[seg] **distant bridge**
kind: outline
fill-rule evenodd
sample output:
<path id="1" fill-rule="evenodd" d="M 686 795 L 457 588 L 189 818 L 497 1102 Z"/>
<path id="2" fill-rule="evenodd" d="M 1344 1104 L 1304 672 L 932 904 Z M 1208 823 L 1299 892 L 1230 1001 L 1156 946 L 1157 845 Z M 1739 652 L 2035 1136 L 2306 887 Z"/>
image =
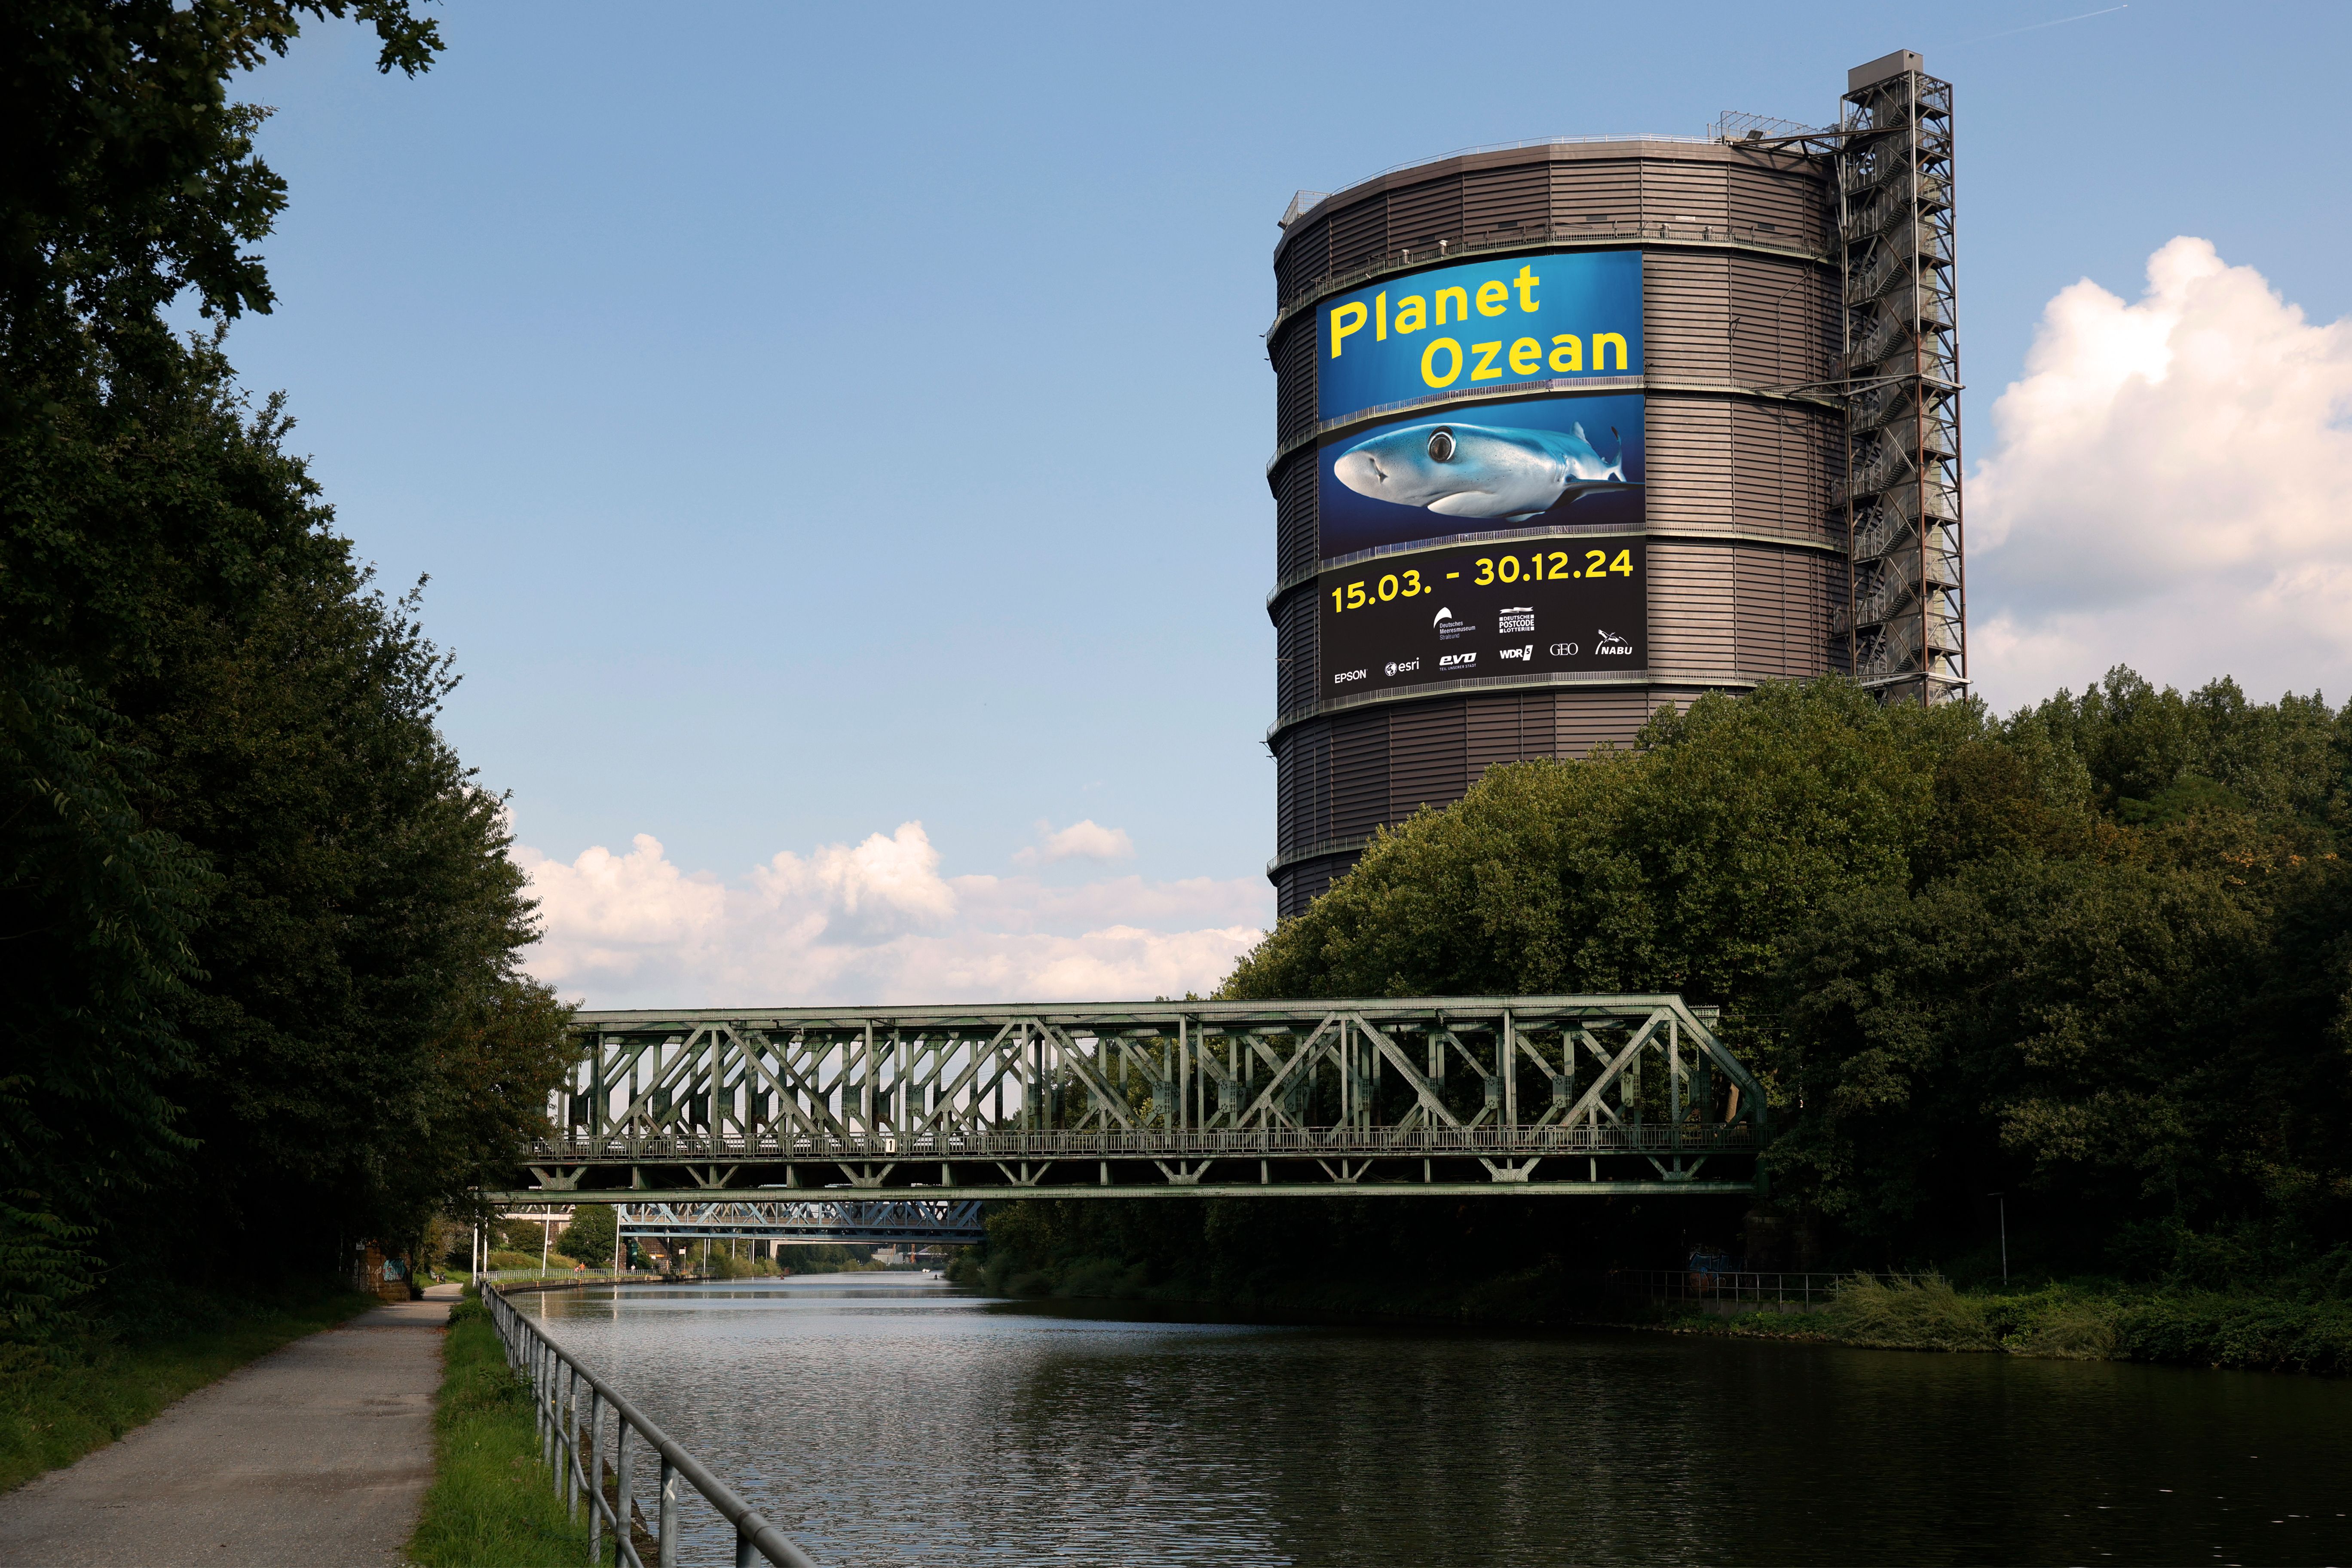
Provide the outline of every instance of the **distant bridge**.
<path id="1" fill-rule="evenodd" d="M 719 1201 L 616 1205 L 619 1236 L 685 1239 L 753 1239 L 782 1245 L 889 1245 L 894 1246 L 971 1245 L 985 1239 L 979 1202 L 974 1201 L 896 1200 L 866 1201 Z"/>
<path id="2" fill-rule="evenodd" d="M 1665 994 L 601 1012 L 576 1015 L 581 1056 L 551 1110 L 562 1134 L 518 1152 L 516 1187 L 486 1194 L 498 1202 L 674 1203 L 891 1194 L 936 1200 L 1244 1195 L 1752 1194 L 1766 1109 L 1759 1083 L 1714 1034 L 1715 1013 Z"/>

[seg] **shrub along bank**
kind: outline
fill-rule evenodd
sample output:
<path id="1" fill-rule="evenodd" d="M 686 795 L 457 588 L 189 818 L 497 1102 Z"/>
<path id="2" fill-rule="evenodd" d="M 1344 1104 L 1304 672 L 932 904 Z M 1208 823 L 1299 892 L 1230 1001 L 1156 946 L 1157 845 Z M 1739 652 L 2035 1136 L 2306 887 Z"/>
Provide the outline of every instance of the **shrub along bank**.
<path id="1" fill-rule="evenodd" d="M 2107 1281 L 2050 1284 L 2033 1290 L 1961 1292 L 1942 1279 L 1905 1286 L 1862 1279 L 1849 1283 L 1828 1310 L 1798 1318 L 1762 1313 L 1724 1320 L 1688 1313 L 1662 1314 L 1654 1321 L 1664 1326 L 1746 1336 L 1824 1340 L 1867 1348 L 2002 1352 L 2040 1357 L 2105 1359 L 2334 1375 L 2352 1374 L 2352 1303 L 2337 1298 L 2132 1288 Z"/>
<path id="2" fill-rule="evenodd" d="M 2304 1269 L 2222 1289 L 2179 1281 L 2133 1283 L 2109 1277 L 2003 1286 L 1986 1279 L 1964 1288 L 1937 1274 L 1908 1285 L 1856 1275 L 1824 1311 L 1721 1317 L 1687 1310 L 1631 1307 L 1606 1295 L 1597 1260 L 1636 1247 L 1667 1225 L 1680 1240 L 1724 1219 L 1701 1201 L 1346 1199 L 1130 1204 L 1077 1201 L 1006 1205 L 990 1216 L 986 1246 L 964 1250 L 948 1271 L 955 1283 L 1001 1295 L 1159 1302 L 1315 1319 L 1400 1319 L 1516 1328 L 1601 1326 L 1842 1343 L 1865 1348 L 1985 1352 L 2352 1375 L 2352 1250 L 2339 1251 Z"/>

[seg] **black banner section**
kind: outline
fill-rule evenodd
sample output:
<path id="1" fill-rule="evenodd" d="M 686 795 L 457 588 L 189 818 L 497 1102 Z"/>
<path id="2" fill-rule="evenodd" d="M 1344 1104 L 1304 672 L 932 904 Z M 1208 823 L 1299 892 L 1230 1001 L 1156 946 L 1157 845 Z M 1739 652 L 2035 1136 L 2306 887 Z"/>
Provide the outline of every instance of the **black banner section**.
<path id="1" fill-rule="evenodd" d="M 1448 547 L 1399 553 L 1324 572 L 1318 579 L 1320 689 L 1324 700 L 1458 679 L 1574 671 L 1642 672 L 1646 667 L 1645 546 L 1638 538 L 1586 536 Z"/>

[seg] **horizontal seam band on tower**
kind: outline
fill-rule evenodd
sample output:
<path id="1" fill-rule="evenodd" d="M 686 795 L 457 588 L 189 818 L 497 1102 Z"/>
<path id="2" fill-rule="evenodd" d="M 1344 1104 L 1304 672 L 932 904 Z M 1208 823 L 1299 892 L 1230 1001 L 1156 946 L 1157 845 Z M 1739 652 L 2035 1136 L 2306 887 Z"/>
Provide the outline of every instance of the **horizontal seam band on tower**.
<path id="1" fill-rule="evenodd" d="M 1387 703 L 1439 698 L 1547 690 L 1615 689 L 1687 686 L 1696 689 L 1748 689 L 1769 677 L 1631 670 L 1601 673 L 1558 672 L 1537 676 L 1478 677 L 1330 700 L 1280 714 L 1266 732 L 1265 743 L 1270 746 L 1286 731 L 1313 720 Z"/>
<path id="2" fill-rule="evenodd" d="M 1303 849 L 1279 855 L 1266 864 L 1265 873 L 1270 879 L 1282 869 L 1311 860 L 1360 852 L 1370 844 L 1370 836 L 1360 836 L 1353 837 L 1320 841 Z"/>

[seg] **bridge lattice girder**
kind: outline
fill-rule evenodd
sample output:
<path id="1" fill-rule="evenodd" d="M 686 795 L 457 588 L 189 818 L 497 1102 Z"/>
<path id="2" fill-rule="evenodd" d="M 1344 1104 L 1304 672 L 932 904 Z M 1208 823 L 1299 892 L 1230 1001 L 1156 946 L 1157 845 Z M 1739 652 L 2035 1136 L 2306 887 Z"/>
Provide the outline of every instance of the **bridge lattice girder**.
<path id="1" fill-rule="evenodd" d="M 620 1236 L 689 1239 L 754 1239 L 791 1245 L 971 1245 L 984 1238 L 979 1202 L 894 1199 L 857 1201 L 738 1201 L 625 1203 L 615 1206 Z"/>
<path id="2" fill-rule="evenodd" d="M 553 1110 L 562 1133 L 521 1152 L 533 1184 L 497 1195 L 510 1201 L 708 1200 L 752 1189 L 919 1190 L 928 1198 L 1412 1193 L 1750 1192 L 1766 1109 L 1760 1085 L 1714 1034 L 1712 1015 L 1669 994 L 1534 996 L 582 1013 L 575 1019 L 582 1054 Z"/>

